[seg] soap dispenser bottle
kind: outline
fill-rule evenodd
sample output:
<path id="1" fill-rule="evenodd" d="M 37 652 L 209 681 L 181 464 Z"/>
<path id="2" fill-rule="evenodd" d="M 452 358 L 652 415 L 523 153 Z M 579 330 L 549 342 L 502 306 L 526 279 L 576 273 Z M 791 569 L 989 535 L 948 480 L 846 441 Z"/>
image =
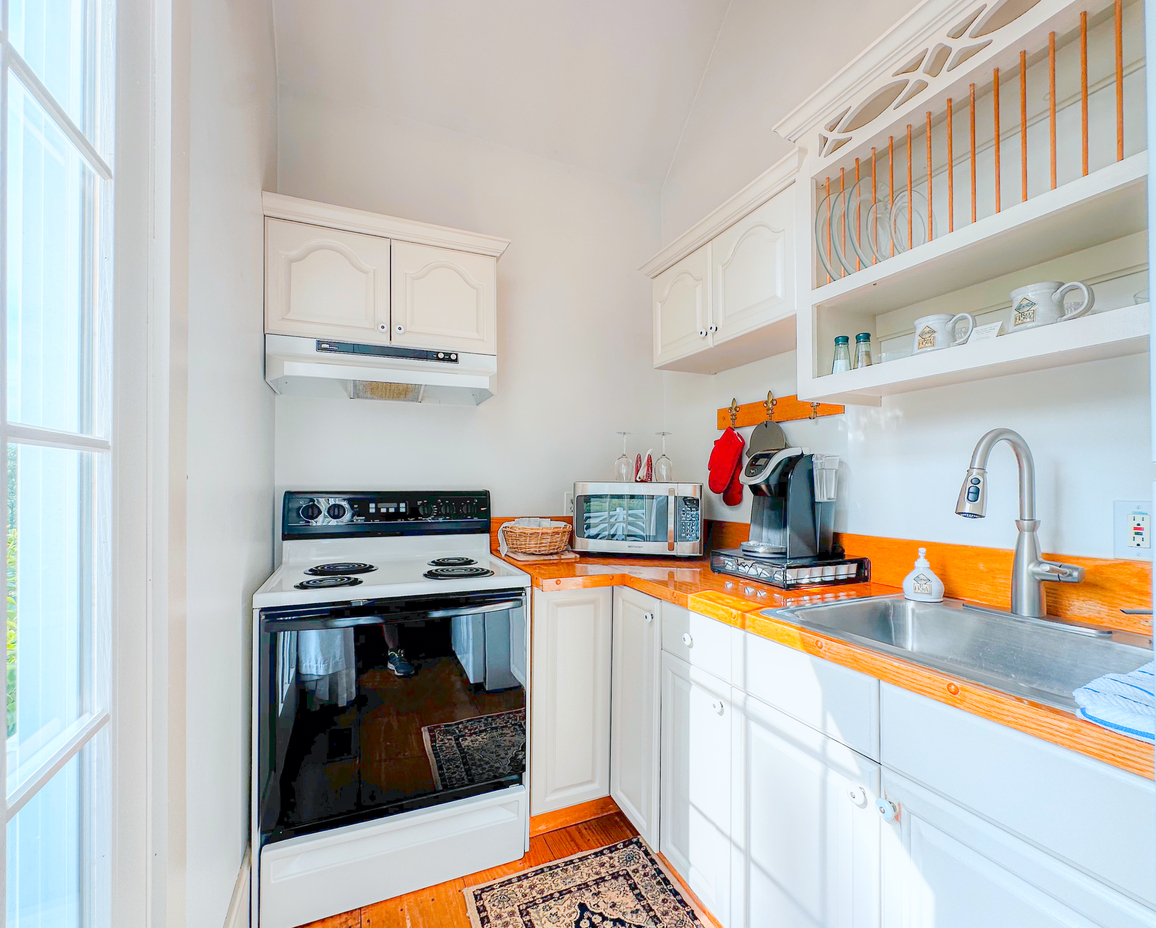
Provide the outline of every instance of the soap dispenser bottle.
<path id="1" fill-rule="evenodd" d="M 940 579 L 931 569 L 926 557 L 926 548 L 920 547 L 918 551 L 918 557 L 914 565 L 914 569 L 904 578 L 903 587 L 905 598 L 909 600 L 924 602 L 942 602 L 944 598 L 944 584 Z"/>

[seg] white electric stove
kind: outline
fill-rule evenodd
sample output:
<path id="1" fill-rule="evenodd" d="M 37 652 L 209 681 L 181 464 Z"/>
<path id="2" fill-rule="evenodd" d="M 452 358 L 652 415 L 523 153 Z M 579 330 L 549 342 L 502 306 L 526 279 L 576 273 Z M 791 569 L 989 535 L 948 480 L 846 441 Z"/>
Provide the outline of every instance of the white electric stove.
<path id="1" fill-rule="evenodd" d="M 253 774 L 252 778 L 253 924 L 262 928 L 289 928 L 517 859 L 528 850 L 526 687 L 529 576 L 490 554 L 490 503 L 487 491 L 394 492 L 286 492 L 282 508 L 282 563 L 253 596 Z M 415 672 L 411 677 L 397 673 L 389 652 L 400 649 Z"/>

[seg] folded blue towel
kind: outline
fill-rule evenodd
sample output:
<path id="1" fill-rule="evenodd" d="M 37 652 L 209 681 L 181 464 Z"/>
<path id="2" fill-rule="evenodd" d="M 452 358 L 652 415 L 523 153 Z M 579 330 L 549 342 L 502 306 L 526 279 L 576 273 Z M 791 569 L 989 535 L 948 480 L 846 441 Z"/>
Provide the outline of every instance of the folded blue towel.
<path id="1" fill-rule="evenodd" d="M 1081 717 L 1109 729 L 1150 742 L 1156 740 L 1156 676 L 1154 672 L 1155 661 L 1126 674 L 1108 674 L 1100 677 L 1074 691 L 1073 696 L 1079 707 L 1077 714 Z"/>

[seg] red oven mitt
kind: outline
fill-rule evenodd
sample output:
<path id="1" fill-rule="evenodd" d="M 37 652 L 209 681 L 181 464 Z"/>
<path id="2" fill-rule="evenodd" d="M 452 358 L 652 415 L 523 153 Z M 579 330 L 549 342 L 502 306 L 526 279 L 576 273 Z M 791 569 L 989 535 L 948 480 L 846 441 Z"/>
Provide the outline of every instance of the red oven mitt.
<path id="1" fill-rule="evenodd" d="M 735 468 L 734 474 L 722 497 L 724 504 L 732 507 L 738 505 L 742 502 L 744 486 L 741 482 L 742 465 L 740 460 L 739 466 Z"/>
<path id="2" fill-rule="evenodd" d="M 710 490 L 718 495 L 724 493 L 736 478 L 741 469 L 742 451 L 745 443 L 741 435 L 733 428 L 728 427 L 715 442 L 708 463 L 708 485 Z"/>

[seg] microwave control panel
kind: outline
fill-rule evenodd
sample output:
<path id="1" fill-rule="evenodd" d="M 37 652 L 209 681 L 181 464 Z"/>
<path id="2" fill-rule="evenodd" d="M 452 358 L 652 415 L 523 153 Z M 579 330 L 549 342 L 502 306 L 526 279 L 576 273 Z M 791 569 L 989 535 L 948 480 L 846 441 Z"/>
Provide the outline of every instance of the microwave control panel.
<path id="1" fill-rule="evenodd" d="M 693 542 L 699 540 L 701 529 L 700 501 L 697 497 L 682 496 L 676 497 L 675 530 L 676 542 Z"/>

